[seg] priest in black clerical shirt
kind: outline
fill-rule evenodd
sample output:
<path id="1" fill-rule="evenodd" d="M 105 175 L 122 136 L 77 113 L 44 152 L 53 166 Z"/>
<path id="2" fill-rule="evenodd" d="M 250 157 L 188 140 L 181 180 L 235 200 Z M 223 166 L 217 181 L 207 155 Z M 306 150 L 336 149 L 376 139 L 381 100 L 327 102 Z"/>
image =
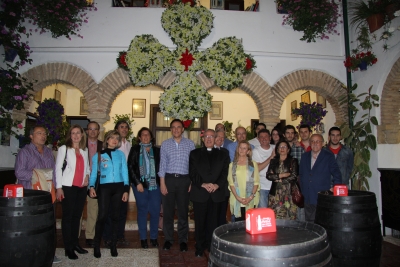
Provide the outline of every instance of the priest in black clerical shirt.
<path id="1" fill-rule="evenodd" d="M 218 219 L 221 212 L 221 204 L 225 198 L 225 190 L 227 187 L 227 178 L 230 159 L 228 154 L 221 150 L 214 148 L 215 136 L 214 130 L 209 129 L 204 132 L 203 140 L 205 147 L 199 148 L 191 151 L 189 163 L 189 173 L 192 184 L 191 185 L 190 199 L 193 203 L 195 224 L 195 232 L 196 248 L 195 257 L 201 257 L 205 249 L 210 249 L 212 234 L 218 224 Z"/>

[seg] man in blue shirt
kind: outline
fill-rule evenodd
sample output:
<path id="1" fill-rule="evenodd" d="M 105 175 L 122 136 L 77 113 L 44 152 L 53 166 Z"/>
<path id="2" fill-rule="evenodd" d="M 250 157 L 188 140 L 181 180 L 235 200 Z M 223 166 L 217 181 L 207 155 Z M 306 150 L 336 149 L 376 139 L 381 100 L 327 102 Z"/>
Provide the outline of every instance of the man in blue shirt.
<path id="1" fill-rule="evenodd" d="M 172 138 L 166 140 L 161 144 L 159 178 L 160 176 L 160 187 L 162 195 L 163 213 L 163 230 L 165 238 L 165 242 L 163 248 L 165 250 L 169 250 L 173 242 L 174 218 L 175 202 L 177 206 L 178 218 L 178 234 L 180 246 L 180 251 L 187 251 L 188 229 L 188 216 L 189 194 L 191 187 L 191 182 L 189 174 L 189 156 L 191 151 L 195 149 L 194 142 L 182 136 L 184 130 L 184 126 L 182 121 L 178 119 L 174 119 L 170 124 Z"/>
<path id="2" fill-rule="evenodd" d="M 229 152 L 230 160 L 232 162 L 234 158 L 235 153 L 237 146 L 240 141 L 246 140 L 247 135 L 246 130 L 244 127 L 240 126 L 235 129 L 235 133 L 236 141 L 230 144 L 225 148 L 227 148 Z M 251 148 L 254 149 L 254 147 L 255 146 L 251 145 Z"/>

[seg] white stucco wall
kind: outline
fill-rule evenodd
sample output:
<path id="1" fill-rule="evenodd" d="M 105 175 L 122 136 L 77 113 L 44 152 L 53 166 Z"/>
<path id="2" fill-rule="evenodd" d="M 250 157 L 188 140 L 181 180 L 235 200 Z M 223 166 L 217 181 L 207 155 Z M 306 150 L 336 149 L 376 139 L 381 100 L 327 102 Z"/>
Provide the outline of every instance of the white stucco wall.
<path id="1" fill-rule="evenodd" d="M 275 13 L 275 2 L 271 0 L 260 0 L 260 12 L 243 12 L 216 10 L 210 10 L 215 15 L 213 32 L 204 40 L 199 49 L 203 50 L 209 47 L 221 37 L 235 36 L 242 39 L 245 51 L 253 55 L 257 63 L 256 73 L 260 75 L 268 84 L 273 85 L 281 78 L 294 71 L 304 69 L 319 70 L 325 72 L 346 84 L 346 71 L 343 66 L 344 52 L 343 29 L 339 27 L 340 36 L 332 36 L 327 40 L 310 43 L 300 41 L 301 33 L 295 32 L 288 26 L 282 26 L 282 15 Z M 111 8 L 109 0 L 99 0 L 97 5 L 98 11 L 89 13 L 89 23 L 83 25 L 81 33 L 85 38 L 72 37 L 71 41 L 64 38 L 52 39 L 49 33 L 31 36 L 28 41 L 32 49 L 33 64 L 23 66 L 21 72 L 42 64 L 52 62 L 67 62 L 85 70 L 99 83 L 105 76 L 117 68 L 115 60 L 119 51 L 127 50 L 131 40 L 137 35 L 144 34 L 152 34 L 163 44 L 174 50 L 174 46 L 166 32 L 163 31 L 160 21 L 163 8 Z M 357 93 L 363 92 L 373 85 L 373 92 L 381 95 L 383 85 L 392 66 L 400 56 L 399 42 L 400 35 L 398 31 L 389 43 L 392 47 L 388 52 L 382 52 L 382 42 L 378 41 L 374 48 L 378 58 L 378 63 L 365 72 L 355 72 L 352 77 L 353 83 L 357 82 L 359 86 Z M 379 174 L 377 167 L 395 168 L 399 166 L 397 159 L 400 153 L 400 145 L 379 145 L 377 150 L 372 152 L 370 165 L 373 175 L 370 180 L 370 189 L 377 194 L 379 210 L 381 211 Z M 0 155 L 10 155 L 12 151 L 16 152 L 14 139 L 10 147 L 0 147 Z M 14 156 L 5 156 L 1 161 L 1 166 L 8 166 L 13 165 Z M 159 96 L 155 93 L 149 95 L 152 104 L 157 101 Z M 397 28 L 400 24 L 400 19 L 396 18 L 391 25 Z M 380 108 L 372 111 L 380 121 Z M 383 29 L 375 33 L 379 37 Z M 376 126 L 373 130 L 376 135 Z M 216 99 L 220 97 L 216 93 Z"/>

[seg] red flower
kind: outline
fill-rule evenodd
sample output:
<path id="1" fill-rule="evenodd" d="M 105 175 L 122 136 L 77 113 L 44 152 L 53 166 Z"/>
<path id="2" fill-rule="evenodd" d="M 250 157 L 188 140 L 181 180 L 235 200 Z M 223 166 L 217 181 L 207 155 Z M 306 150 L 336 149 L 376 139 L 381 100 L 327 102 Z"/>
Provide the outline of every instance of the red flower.
<path id="1" fill-rule="evenodd" d="M 192 121 L 193 120 L 185 120 L 184 122 L 183 120 L 184 127 L 185 129 L 189 127 L 191 125 Z"/>
<path id="2" fill-rule="evenodd" d="M 250 70 L 252 67 L 252 61 L 248 58 L 246 58 L 246 70 Z"/>
<path id="3" fill-rule="evenodd" d="M 120 62 L 123 66 L 127 66 L 126 61 L 125 57 L 126 59 L 126 51 L 124 54 L 123 52 L 120 56 Z"/>
<path id="4" fill-rule="evenodd" d="M 193 61 L 194 60 L 196 60 L 194 59 L 192 54 L 188 52 L 188 49 L 186 49 L 186 52 L 181 54 L 182 58 L 180 58 L 181 65 L 184 65 L 185 67 L 185 71 L 188 71 L 188 67 L 192 65 Z"/>
<path id="5" fill-rule="evenodd" d="M 375 64 L 376 63 L 378 59 L 376 58 L 372 60 L 372 64 Z"/>
<path id="6" fill-rule="evenodd" d="M 360 56 L 362 59 L 365 55 L 365 53 L 363 52 L 362 53 L 361 51 Z"/>

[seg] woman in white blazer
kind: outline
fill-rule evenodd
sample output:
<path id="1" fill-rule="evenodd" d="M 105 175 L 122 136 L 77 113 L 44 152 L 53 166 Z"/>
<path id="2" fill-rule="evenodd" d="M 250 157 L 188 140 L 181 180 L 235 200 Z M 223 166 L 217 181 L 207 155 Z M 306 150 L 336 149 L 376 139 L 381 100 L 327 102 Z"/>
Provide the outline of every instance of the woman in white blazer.
<path id="1" fill-rule="evenodd" d="M 86 136 L 81 126 L 77 125 L 73 125 L 69 130 L 66 137 L 66 144 L 59 148 L 55 167 L 57 198 L 62 204 L 62 232 L 65 250 L 65 254 L 70 260 L 79 259 L 75 252 L 81 254 L 85 254 L 89 252 L 79 245 L 78 240 L 80 219 L 82 215 L 87 193 L 87 188 L 90 171 L 88 156 L 88 150 L 86 147 Z"/>

